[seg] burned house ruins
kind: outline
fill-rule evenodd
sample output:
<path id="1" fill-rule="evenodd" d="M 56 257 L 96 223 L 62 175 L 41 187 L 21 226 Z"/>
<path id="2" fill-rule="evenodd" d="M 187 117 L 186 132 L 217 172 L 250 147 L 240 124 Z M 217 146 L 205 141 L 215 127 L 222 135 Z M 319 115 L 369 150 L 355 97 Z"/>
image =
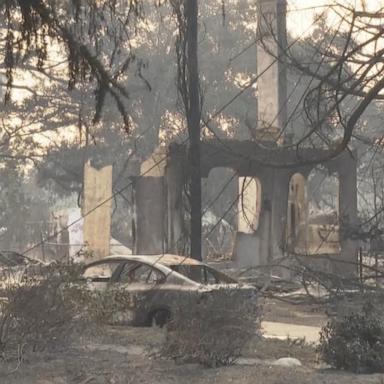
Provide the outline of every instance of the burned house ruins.
<path id="1" fill-rule="evenodd" d="M 211 170 L 221 167 L 231 168 L 239 177 L 239 191 L 246 180 L 250 187 L 243 191 L 241 198 L 251 204 L 252 217 L 248 217 L 245 223 L 243 215 L 238 214 L 238 225 L 232 259 L 240 266 L 268 266 L 281 263 L 287 255 L 293 255 L 305 262 L 315 263 L 318 268 L 342 274 L 353 272 L 356 255 L 356 243 L 350 236 L 350 230 L 357 223 L 356 159 L 352 151 L 347 150 L 336 157 L 327 159 L 328 151 L 322 149 L 304 148 L 298 149 L 289 145 L 288 139 L 284 134 L 284 128 L 287 117 L 287 99 L 286 70 L 283 59 L 277 59 L 286 46 L 286 2 L 282 0 L 266 1 L 260 0 L 259 34 L 263 38 L 257 49 L 257 88 L 258 120 L 254 139 L 246 140 L 216 138 L 201 141 L 201 173 L 203 178 L 208 178 Z M 165 252 L 182 253 L 185 236 L 185 216 L 183 210 L 183 191 L 186 178 L 186 149 L 184 145 L 174 143 L 165 149 L 158 149 L 141 167 L 141 176 L 135 181 L 135 252 L 153 254 Z M 325 217 L 312 221 L 308 221 L 308 205 L 306 187 L 307 179 L 319 159 L 326 159 L 320 164 L 330 173 L 338 177 L 338 211 L 332 219 Z"/>

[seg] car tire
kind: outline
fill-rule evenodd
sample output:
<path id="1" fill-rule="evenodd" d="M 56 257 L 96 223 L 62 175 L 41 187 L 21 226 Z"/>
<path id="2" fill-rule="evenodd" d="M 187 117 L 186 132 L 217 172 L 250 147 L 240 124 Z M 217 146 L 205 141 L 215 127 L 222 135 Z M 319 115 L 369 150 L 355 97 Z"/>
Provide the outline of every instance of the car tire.
<path id="1" fill-rule="evenodd" d="M 152 326 L 162 328 L 168 323 L 171 317 L 169 310 L 165 309 L 161 309 L 154 311 L 151 317 L 151 322 Z"/>

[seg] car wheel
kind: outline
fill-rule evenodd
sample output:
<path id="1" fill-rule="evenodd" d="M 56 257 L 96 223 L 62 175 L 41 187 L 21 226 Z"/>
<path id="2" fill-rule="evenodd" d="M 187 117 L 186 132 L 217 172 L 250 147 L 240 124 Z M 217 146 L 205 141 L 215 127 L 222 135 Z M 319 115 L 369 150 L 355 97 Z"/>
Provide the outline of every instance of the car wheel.
<path id="1" fill-rule="evenodd" d="M 154 312 L 151 317 L 151 322 L 152 326 L 160 327 L 161 328 L 170 320 L 171 316 L 170 312 L 168 310 L 164 309 L 159 309 Z"/>

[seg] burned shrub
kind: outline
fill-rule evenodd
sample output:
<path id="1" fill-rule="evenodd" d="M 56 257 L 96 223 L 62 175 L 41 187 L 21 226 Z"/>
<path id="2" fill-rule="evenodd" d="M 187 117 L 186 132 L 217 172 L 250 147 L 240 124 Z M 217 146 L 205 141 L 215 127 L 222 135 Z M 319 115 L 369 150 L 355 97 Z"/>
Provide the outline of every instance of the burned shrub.
<path id="1" fill-rule="evenodd" d="M 166 339 L 163 351 L 164 355 L 180 361 L 197 362 L 208 367 L 223 366 L 233 364 L 241 354 L 243 348 L 250 339 L 255 336 L 257 326 L 259 325 L 260 311 L 258 307 L 256 297 L 251 297 L 249 292 L 245 293 L 242 289 L 234 289 L 228 290 L 223 288 L 204 292 L 196 304 L 196 297 L 192 294 L 179 304 L 167 326 Z"/>
<path id="2" fill-rule="evenodd" d="M 66 346 L 72 341 L 76 330 L 86 325 L 88 327 L 86 307 L 88 293 L 79 281 L 81 266 L 77 265 L 64 265 L 54 264 L 49 266 L 43 266 L 32 274 L 24 273 L 20 276 L 6 280 L 2 285 L 2 295 L 0 303 L 0 352 L 3 358 L 9 358 L 27 351 L 38 351 Z"/>
<path id="3" fill-rule="evenodd" d="M 107 324 L 112 325 L 127 325 L 131 324 L 133 319 L 132 316 L 133 312 L 141 305 L 146 305 L 141 303 L 140 297 L 134 295 L 126 290 L 124 286 L 117 286 L 104 291 L 97 290 L 89 291 L 86 294 L 87 299 L 86 308 L 88 320 L 96 325 L 103 325 Z"/>
<path id="4" fill-rule="evenodd" d="M 382 312 L 377 310 L 369 301 L 363 308 L 361 312 L 336 317 L 329 322 L 322 330 L 320 334 L 320 343 L 318 349 L 319 354 L 325 362 L 338 369 L 343 369 L 359 373 L 364 372 L 384 372 L 384 320 Z"/>

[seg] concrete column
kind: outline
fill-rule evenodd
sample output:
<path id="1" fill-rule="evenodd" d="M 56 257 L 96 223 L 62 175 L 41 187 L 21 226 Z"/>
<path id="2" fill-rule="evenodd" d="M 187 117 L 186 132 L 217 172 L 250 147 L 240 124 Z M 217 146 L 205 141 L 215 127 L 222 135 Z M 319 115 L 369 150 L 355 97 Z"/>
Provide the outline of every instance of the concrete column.
<path id="1" fill-rule="evenodd" d="M 286 0 L 258 0 L 258 31 L 257 60 L 257 69 L 258 79 L 257 83 L 258 93 L 258 121 L 256 133 L 256 138 L 263 141 L 282 142 L 281 130 L 285 127 L 287 118 L 287 98 L 286 67 L 284 63 L 284 56 L 283 52 L 286 48 Z"/>
<path id="2" fill-rule="evenodd" d="M 164 252 L 164 244 L 166 220 L 165 221 L 164 186 L 164 177 L 148 176 L 143 176 L 135 178 L 134 187 L 135 224 L 135 236 L 134 253 L 139 254 L 160 254 Z"/>
<path id="3" fill-rule="evenodd" d="M 99 169 L 95 168 L 89 162 L 84 165 L 84 191 L 82 211 L 84 218 L 84 241 L 91 252 L 94 259 L 98 259 L 109 255 L 110 251 L 111 218 L 112 190 L 112 166 L 107 166 Z"/>

